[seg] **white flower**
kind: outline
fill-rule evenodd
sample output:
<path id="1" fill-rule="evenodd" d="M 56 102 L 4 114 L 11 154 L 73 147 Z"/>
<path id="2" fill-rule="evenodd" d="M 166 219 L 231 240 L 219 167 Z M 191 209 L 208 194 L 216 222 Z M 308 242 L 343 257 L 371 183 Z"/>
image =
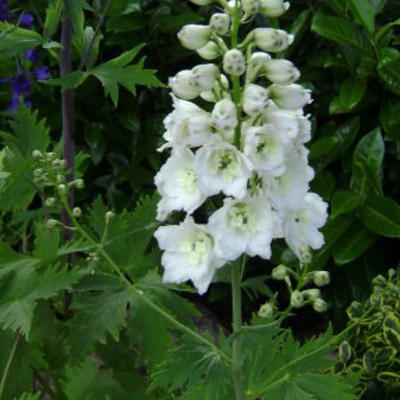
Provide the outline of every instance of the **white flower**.
<path id="1" fill-rule="evenodd" d="M 225 99 L 216 103 L 212 112 L 210 122 L 213 127 L 224 136 L 231 137 L 236 126 L 237 126 L 238 122 L 235 104 L 229 99 Z"/>
<path id="2" fill-rule="evenodd" d="M 219 68 L 214 64 L 202 64 L 197 66 L 192 69 L 192 73 L 190 79 L 190 83 L 201 91 L 206 91 L 211 90 L 214 85 L 220 74 Z"/>
<path id="3" fill-rule="evenodd" d="M 223 62 L 223 68 L 226 73 L 233 76 L 241 76 L 245 72 L 246 68 L 246 63 L 245 58 L 243 54 L 240 50 L 236 49 L 232 49 L 227 51 L 224 55 Z"/>
<path id="4" fill-rule="evenodd" d="M 268 53 L 258 51 L 253 53 L 250 58 L 249 63 L 247 70 L 247 75 L 246 80 L 247 82 L 251 82 L 255 80 L 260 74 L 264 73 L 265 68 L 268 62 L 271 58 L 271 57 Z"/>
<path id="5" fill-rule="evenodd" d="M 210 102 L 218 102 L 219 99 L 227 98 L 229 99 L 231 98 L 229 90 L 229 82 L 227 78 L 224 74 L 221 74 L 219 78 L 215 83 L 212 89 L 207 91 L 204 91 L 200 93 L 200 97 L 204 100 Z"/>
<path id="6" fill-rule="evenodd" d="M 267 259 L 271 257 L 271 249 L 270 245 L 273 237 L 273 224 L 271 216 L 271 209 L 267 203 L 261 202 L 254 198 L 242 200 L 236 200 L 229 198 L 224 200 L 224 206 L 213 214 L 210 218 L 208 225 L 215 239 L 216 247 L 216 251 L 219 256 L 233 261 L 245 252 L 252 257 L 257 256 Z"/>
<path id="7" fill-rule="evenodd" d="M 182 283 L 186 281 L 191 280 L 201 295 L 206 292 L 211 282 L 216 268 L 221 267 L 226 261 L 216 256 L 214 250 L 214 240 L 204 225 L 196 225 L 191 217 L 187 217 L 184 222 L 179 225 L 165 226 L 158 228 L 154 235 L 158 242 L 160 248 L 164 251 L 161 261 L 165 271 L 164 272 L 163 281 L 170 283 Z"/>
<path id="8" fill-rule="evenodd" d="M 264 175 L 265 185 L 265 192 L 271 203 L 278 212 L 284 210 L 298 206 L 302 201 L 309 188 L 309 182 L 314 178 L 314 170 L 308 165 L 307 154 L 307 150 L 302 146 L 296 146 L 287 154 L 286 161 L 286 167 L 285 171 L 281 176 L 275 177 L 268 175 Z"/>
<path id="9" fill-rule="evenodd" d="M 282 30 L 271 28 L 256 28 L 250 33 L 250 37 L 254 39 L 256 46 L 261 49 L 268 52 L 279 52 L 284 50 L 294 41 L 294 36 Z"/>
<path id="10" fill-rule="evenodd" d="M 278 17 L 285 13 L 289 8 L 290 6 L 289 2 L 285 2 L 282 0 L 259 0 L 260 4 L 260 13 L 261 13 L 269 17 Z"/>
<path id="11" fill-rule="evenodd" d="M 244 12 L 249 16 L 256 14 L 259 11 L 260 7 L 260 1 L 258 0 L 242 0 L 242 7 Z"/>
<path id="12" fill-rule="evenodd" d="M 244 90 L 243 99 L 243 109 L 245 113 L 251 116 L 255 116 L 262 113 L 268 103 L 268 96 L 267 89 L 261 86 L 253 84 L 248 84 Z"/>
<path id="13" fill-rule="evenodd" d="M 229 196 L 232 196 L 240 199 L 246 197 L 247 187 L 247 182 L 251 173 L 251 164 L 234 146 L 227 143 L 219 142 L 206 144 L 198 150 L 195 156 L 195 167 L 198 177 L 200 190 L 207 195 L 211 196 L 222 192 Z"/>
<path id="14" fill-rule="evenodd" d="M 212 134 L 210 123 L 210 114 L 203 110 L 193 103 L 173 97 L 173 103 L 175 110 L 165 118 L 164 123 L 166 130 L 163 136 L 168 143 L 159 150 L 179 144 L 197 147 L 207 142 Z"/>
<path id="15" fill-rule="evenodd" d="M 298 80 L 300 76 L 299 70 L 290 61 L 283 59 L 270 59 L 265 64 L 264 72 L 266 76 L 271 82 L 281 84 L 289 84 L 294 82 Z"/>
<path id="16" fill-rule="evenodd" d="M 216 13 L 212 15 L 212 16 L 209 23 L 210 27 L 218 34 L 223 36 L 224 35 L 228 34 L 230 26 L 230 16 L 224 13 Z"/>
<path id="17" fill-rule="evenodd" d="M 155 177 L 155 184 L 162 197 L 158 205 L 158 214 L 157 219 L 163 221 L 171 211 L 183 210 L 190 214 L 198 208 L 205 201 L 206 196 L 201 193 L 198 187 L 196 175 L 194 169 L 194 155 L 189 149 L 182 147 L 175 147 L 170 157 L 160 170 Z"/>
<path id="18" fill-rule="evenodd" d="M 212 33 L 211 27 L 207 26 L 192 24 L 190 24 L 185 26 L 179 31 L 177 36 L 181 43 L 183 47 L 193 50 L 197 50 L 207 44 Z"/>
<path id="19" fill-rule="evenodd" d="M 273 125 L 266 124 L 262 126 L 249 128 L 244 133 L 244 147 L 243 152 L 249 159 L 257 170 L 275 176 L 279 176 L 283 174 L 285 170 L 285 166 L 286 154 L 288 150 L 288 143 L 283 139 L 283 136 L 280 131 L 275 129 Z"/>
<path id="20" fill-rule="evenodd" d="M 284 85 L 274 84 L 268 87 L 268 95 L 274 102 L 277 106 L 284 109 L 295 110 L 302 108 L 307 104 L 311 103 L 311 98 L 310 91 L 305 89 L 301 86 L 296 84 Z"/>
<path id="21" fill-rule="evenodd" d="M 188 70 L 181 71 L 173 77 L 169 79 L 169 85 L 175 95 L 185 100 L 190 100 L 196 98 L 200 93 L 199 88 L 193 85 L 191 81 L 192 75 L 192 71 Z"/>
<path id="22" fill-rule="evenodd" d="M 286 211 L 283 226 L 285 240 L 295 254 L 300 257 L 301 248 L 306 245 L 314 249 L 318 249 L 322 247 L 324 243 L 323 235 L 317 230 L 324 225 L 328 216 L 327 209 L 327 205 L 316 193 L 307 193 L 304 198 L 304 201 L 298 205 L 296 209 Z"/>
<path id="23" fill-rule="evenodd" d="M 202 47 L 196 50 L 200 57 L 201 57 L 206 60 L 214 60 L 219 57 L 221 53 L 220 49 L 216 43 L 212 41 L 210 41 Z"/>

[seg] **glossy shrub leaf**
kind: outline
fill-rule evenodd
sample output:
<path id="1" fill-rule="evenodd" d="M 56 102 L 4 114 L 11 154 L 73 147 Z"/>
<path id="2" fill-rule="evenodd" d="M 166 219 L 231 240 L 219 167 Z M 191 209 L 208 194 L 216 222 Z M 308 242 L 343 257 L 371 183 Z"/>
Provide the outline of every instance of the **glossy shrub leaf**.
<path id="1" fill-rule="evenodd" d="M 351 183 L 352 190 L 361 192 L 365 191 L 365 185 L 367 181 L 377 194 L 382 191 L 382 166 L 385 150 L 384 144 L 380 128 L 377 128 L 363 137 L 356 146 L 353 156 L 353 173 Z"/>
<path id="2" fill-rule="evenodd" d="M 400 205 L 395 201 L 390 198 L 383 196 L 377 196 L 368 199 L 361 210 L 361 219 L 363 223 L 368 229 L 377 234 L 388 237 L 399 238 L 400 236 Z"/>
<path id="3" fill-rule="evenodd" d="M 375 28 L 375 20 L 374 9 L 370 4 L 368 0 L 346 0 L 352 12 L 355 17 L 365 28 L 370 35 L 374 34 Z"/>
<path id="4" fill-rule="evenodd" d="M 393 49 L 387 49 L 383 53 L 381 57 L 377 68 L 379 75 L 385 83 L 388 89 L 395 93 L 395 94 L 400 95 L 400 53 L 399 53 Z"/>
<path id="5" fill-rule="evenodd" d="M 364 31 L 360 30 L 355 24 L 350 21 L 343 18 L 328 16 L 321 13 L 316 13 L 313 19 L 311 29 L 320 36 L 329 40 L 339 43 L 348 45 L 362 54 L 369 57 L 373 57 L 374 55 L 372 47 Z"/>
<path id="6" fill-rule="evenodd" d="M 338 144 L 339 140 L 337 137 L 333 136 L 325 136 L 318 139 L 312 143 L 311 147 L 310 148 L 310 156 L 309 154 L 310 159 L 314 159 L 319 157 L 324 156 L 331 152 L 332 149 Z"/>
<path id="7" fill-rule="evenodd" d="M 358 196 L 351 192 L 342 190 L 334 193 L 331 204 L 331 218 L 334 218 L 340 215 L 348 213 L 356 209 L 359 204 L 360 200 Z"/>
<path id="8" fill-rule="evenodd" d="M 356 259 L 366 251 L 376 240 L 376 236 L 356 220 L 352 224 L 333 246 L 333 257 L 337 265 L 344 265 Z"/>
<path id="9" fill-rule="evenodd" d="M 339 94 L 341 102 L 346 108 L 350 110 L 354 108 L 363 98 L 366 92 L 367 86 L 366 82 L 354 78 L 350 78 L 345 81 L 341 85 Z"/>

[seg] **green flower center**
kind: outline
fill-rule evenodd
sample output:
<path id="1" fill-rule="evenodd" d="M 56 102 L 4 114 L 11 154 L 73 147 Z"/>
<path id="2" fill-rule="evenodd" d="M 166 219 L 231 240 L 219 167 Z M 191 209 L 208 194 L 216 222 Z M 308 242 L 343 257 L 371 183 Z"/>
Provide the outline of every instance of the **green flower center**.
<path id="1" fill-rule="evenodd" d="M 228 220 L 231 227 L 243 231 L 251 232 L 255 231 L 256 225 L 256 219 L 250 209 L 249 205 L 244 203 L 237 203 L 230 207 L 228 214 Z"/>
<path id="2" fill-rule="evenodd" d="M 238 174 L 239 168 L 239 163 L 236 154 L 231 150 L 217 150 L 213 152 L 210 160 L 210 164 L 211 170 L 215 173 L 220 174 L 227 180 L 231 180 Z"/>
<path id="3" fill-rule="evenodd" d="M 186 192 L 191 193 L 193 193 L 196 189 L 196 178 L 195 173 L 193 169 L 185 169 L 183 172 L 181 179 L 182 179 L 182 185 Z"/>
<path id="4" fill-rule="evenodd" d="M 258 138 L 258 143 L 256 149 L 257 154 L 261 157 L 266 157 L 272 153 L 275 147 L 275 141 L 270 136 L 264 135 L 259 135 Z"/>
<path id="5" fill-rule="evenodd" d="M 209 250 L 212 244 L 210 236 L 203 232 L 199 231 L 194 233 L 184 242 L 182 246 L 182 250 L 185 254 L 185 258 L 190 264 L 195 266 L 199 266 L 203 264 L 207 261 Z"/>

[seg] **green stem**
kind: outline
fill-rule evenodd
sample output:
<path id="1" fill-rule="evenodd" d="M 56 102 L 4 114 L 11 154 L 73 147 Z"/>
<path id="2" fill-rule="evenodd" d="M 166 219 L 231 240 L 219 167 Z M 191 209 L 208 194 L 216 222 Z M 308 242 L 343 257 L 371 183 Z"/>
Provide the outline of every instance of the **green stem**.
<path id="1" fill-rule="evenodd" d="M 242 328 L 242 314 L 241 291 L 241 262 L 237 262 L 232 265 L 231 272 L 232 294 L 232 302 L 233 324 L 233 332 L 236 333 Z M 232 357 L 233 379 L 236 400 L 245 400 L 245 396 L 243 384 L 243 372 L 240 360 L 240 344 L 241 338 L 237 335 L 233 341 Z M 241 261 L 245 260 L 243 255 Z"/>
<path id="2" fill-rule="evenodd" d="M 20 341 L 21 337 L 21 333 L 19 332 L 18 331 L 15 341 L 10 355 L 3 373 L 2 378 L 0 384 L 0 400 L 3 398 L 6 382 L 8 378 L 11 367 L 16 355 L 17 351 Z"/>

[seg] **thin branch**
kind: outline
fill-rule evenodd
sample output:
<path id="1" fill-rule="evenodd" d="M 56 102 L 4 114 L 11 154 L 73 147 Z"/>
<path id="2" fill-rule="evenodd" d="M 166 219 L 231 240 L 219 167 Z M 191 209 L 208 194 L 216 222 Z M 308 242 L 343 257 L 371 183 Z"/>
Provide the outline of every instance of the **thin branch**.
<path id="1" fill-rule="evenodd" d="M 18 332 L 10 355 L 3 373 L 2 378 L 0 384 L 0 400 L 4 397 L 3 396 L 7 379 L 9 375 L 12 364 L 15 358 L 20 341 L 21 337 L 21 333 L 19 332 Z"/>
<path id="2" fill-rule="evenodd" d="M 83 70 L 86 65 L 91 51 L 93 47 L 100 32 L 100 30 L 104 24 L 108 13 L 112 4 L 113 0 L 108 0 L 103 12 L 101 16 L 95 29 L 94 35 L 86 48 L 78 69 L 79 71 L 83 71 Z"/>

